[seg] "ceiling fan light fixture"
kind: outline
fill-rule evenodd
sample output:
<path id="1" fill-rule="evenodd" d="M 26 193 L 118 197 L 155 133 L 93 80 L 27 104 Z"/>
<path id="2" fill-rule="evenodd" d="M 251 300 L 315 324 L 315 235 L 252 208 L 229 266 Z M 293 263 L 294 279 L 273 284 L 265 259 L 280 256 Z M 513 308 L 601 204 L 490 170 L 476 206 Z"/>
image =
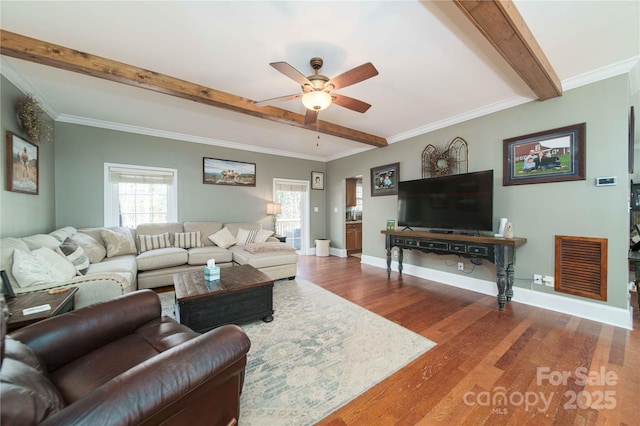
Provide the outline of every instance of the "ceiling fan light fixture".
<path id="1" fill-rule="evenodd" d="M 332 102 L 332 98 L 330 94 L 324 91 L 319 90 L 315 90 L 310 92 L 305 93 L 302 97 L 302 102 L 305 107 L 310 110 L 320 111 L 326 109 Z"/>

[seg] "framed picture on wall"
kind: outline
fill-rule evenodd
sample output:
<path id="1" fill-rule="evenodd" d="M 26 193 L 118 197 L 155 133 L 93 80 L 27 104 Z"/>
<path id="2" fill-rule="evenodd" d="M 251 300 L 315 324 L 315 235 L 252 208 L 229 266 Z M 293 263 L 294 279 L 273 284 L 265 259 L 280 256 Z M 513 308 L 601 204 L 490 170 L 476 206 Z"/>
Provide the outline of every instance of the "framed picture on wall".
<path id="1" fill-rule="evenodd" d="M 6 190 L 11 191 L 35 195 L 39 195 L 39 167 L 38 146 L 17 135 L 10 131 L 6 132 Z"/>
<path id="2" fill-rule="evenodd" d="M 209 184 L 231 186 L 256 187 L 256 164 L 243 162 L 203 157 L 203 184 Z"/>
<path id="3" fill-rule="evenodd" d="M 324 190 L 324 172 L 312 171 L 311 174 L 311 185 L 312 189 L 317 190 Z"/>
<path id="4" fill-rule="evenodd" d="M 399 162 L 387 165 L 371 168 L 371 196 L 397 195 L 398 191 L 399 171 Z"/>
<path id="5" fill-rule="evenodd" d="M 503 140 L 503 186 L 514 185 L 544 183 L 564 181 L 585 180 L 585 153 L 586 123 L 582 123 L 564 127 L 516 137 Z"/>

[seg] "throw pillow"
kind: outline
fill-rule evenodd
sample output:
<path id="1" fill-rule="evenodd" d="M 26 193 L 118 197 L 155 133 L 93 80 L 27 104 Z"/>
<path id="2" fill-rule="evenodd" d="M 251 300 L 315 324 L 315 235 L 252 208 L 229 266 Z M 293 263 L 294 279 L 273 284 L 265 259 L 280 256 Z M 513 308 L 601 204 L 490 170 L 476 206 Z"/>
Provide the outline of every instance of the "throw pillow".
<path id="1" fill-rule="evenodd" d="M 43 247 L 28 253 L 17 249 L 14 250 L 12 272 L 18 284 L 21 288 L 37 285 L 63 282 L 72 279 L 76 274 L 76 269 L 68 260 L 48 248 Z"/>
<path id="2" fill-rule="evenodd" d="M 259 243 L 266 242 L 270 236 L 271 237 L 274 233 L 274 231 L 264 230 L 265 229 L 262 229 L 258 230 L 254 240 L 255 243 Z"/>
<path id="3" fill-rule="evenodd" d="M 90 263 L 89 257 L 85 254 L 84 250 L 71 239 L 72 238 L 67 237 L 62 243 L 59 248 L 61 254 L 67 258 L 74 266 L 78 275 L 85 275 L 89 267 Z"/>
<path id="4" fill-rule="evenodd" d="M 202 247 L 203 245 L 201 239 L 201 231 L 193 231 L 195 232 L 174 233 L 174 246 L 187 249 L 194 247 Z"/>
<path id="5" fill-rule="evenodd" d="M 232 246 L 237 243 L 236 239 L 231 233 L 228 228 L 224 227 L 219 231 L 213 234 L 208 237 L 212 242 L 218 246 L 223 248 L 227 248 Z"/>
<path id="6" fill-rule="evenodd" d="M 101 236 L 105 242 L 106 246 L 106 256 L 109 258 L 120 255 L 131 254 L 136 254 L 137 250 L 136 245 L 130 230 L 127 228 L 109 228 L 100 230 Z"/>
<path id="7" fill-rule="evenodd" d="M 248 230 L 241 228 L 239 228 L 237 232 L 237 236 L 236 237 L 238 246 L 239 245 L 244 245 L 253 243 L 255 239 L 256 235 L 258 231 L 257 229 Z"/>
<path id="8" fill-rule="evenodd" d="M 151 235 L 138 235 L 138 239 L 140 248 L 140 254 L 150 250 L 171 247 L 170 237 L 168 232 L 164 232 L 166 233 Z"/>
<path id="9" fill-rule="evenodd" d="M 104 246 L 95 239 L 89 235 L 80 232 L 72 237 L 72 240 L 82 248 L 92 264 L 99 263 L 106 257 L 106 250 Z"/>

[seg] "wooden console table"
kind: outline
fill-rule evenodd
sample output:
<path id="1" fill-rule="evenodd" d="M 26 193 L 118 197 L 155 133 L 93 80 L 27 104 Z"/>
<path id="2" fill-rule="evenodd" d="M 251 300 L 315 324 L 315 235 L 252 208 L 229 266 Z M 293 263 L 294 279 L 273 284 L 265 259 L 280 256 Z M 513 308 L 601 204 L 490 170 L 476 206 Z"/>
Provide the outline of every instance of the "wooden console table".
<path id="1" fill-rule="evenodd" d="M 412 231 L 388 231 L 384 230 L 380 232 L 385 235 L 385 243 L 387 254 L 387 273 L 390 278 L 391 271 L 392 247 L 399 247 L 398 265 L 399 273 L 402 274 L 403 249 L 417 250 L 427 253 L 433 253 L 441 255 L 454 254 L 467 258 L 477 258 L 486 259 L 495 264 L 497 276 L 498 293 L 497 298 L 499 309 L 504 310 L 505 303 L 511 301 L 513 294 L 514 267 L 515 263 L 515 249 L 527 242 L 526 238 L 501 238 L 485 236 L 477 236 L 457 234 L 448 234 Z"/>

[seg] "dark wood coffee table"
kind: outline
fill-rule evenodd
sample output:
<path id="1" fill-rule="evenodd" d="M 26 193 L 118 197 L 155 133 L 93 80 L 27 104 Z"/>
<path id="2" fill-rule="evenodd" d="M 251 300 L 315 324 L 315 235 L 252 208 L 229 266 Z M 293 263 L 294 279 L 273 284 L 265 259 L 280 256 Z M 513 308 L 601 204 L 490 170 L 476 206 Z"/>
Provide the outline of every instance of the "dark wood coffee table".
<path id="1" fill-rule="evenodd" d="M 75 308 L 74 296 L 78 289 L 77 287 L 69 287 L 66 291 L 54 294 L 50 294 L 46 291 L 41 291 L 30 293 L 18 294 L 15 298 L 7 299 L 7 306 L 11 315 L 7 324 L 7 330 L 11 331 L 42 320 L 71 311 Z M 23 315 L 23 310 L 29 308 L 49 304 L 52 309 L 28 315 Z"/>
<path id="2" fill-rule="evenodd" d="M 220 280 L 212 281 L 204 281 L 204 270 L 173 274 L 176 299 L 175 310 L 176 319 L 181 323 L 198 332 L 204 332 L 225 324 L 238 324 L 252 320 L 259 319 L 269 322 L 273 320 L 273 279 L 249 265 L 222 267 Z"/>

